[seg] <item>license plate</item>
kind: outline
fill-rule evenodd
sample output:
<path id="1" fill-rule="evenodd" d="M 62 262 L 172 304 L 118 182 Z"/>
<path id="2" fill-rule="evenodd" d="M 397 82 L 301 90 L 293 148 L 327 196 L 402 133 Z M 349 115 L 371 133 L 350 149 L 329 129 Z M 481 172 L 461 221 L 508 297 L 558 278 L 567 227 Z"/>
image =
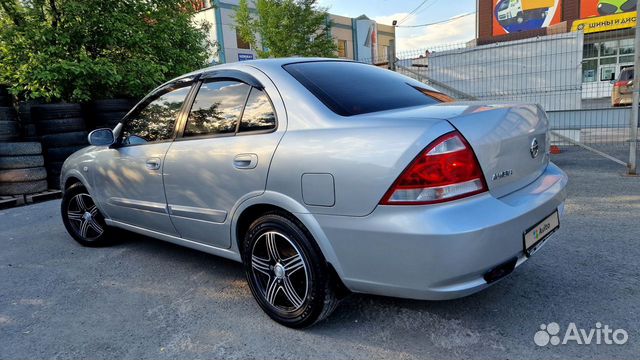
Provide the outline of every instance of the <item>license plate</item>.
<path id="1" fill-rule="evenodd" d="M 554 232 L 559 228 L 559 217 L 557 209 L 550 215 L 526 231 L 523 236 L 525 252 L 527 256 L 530 256 L 537 251 L 544 241 Z"/>

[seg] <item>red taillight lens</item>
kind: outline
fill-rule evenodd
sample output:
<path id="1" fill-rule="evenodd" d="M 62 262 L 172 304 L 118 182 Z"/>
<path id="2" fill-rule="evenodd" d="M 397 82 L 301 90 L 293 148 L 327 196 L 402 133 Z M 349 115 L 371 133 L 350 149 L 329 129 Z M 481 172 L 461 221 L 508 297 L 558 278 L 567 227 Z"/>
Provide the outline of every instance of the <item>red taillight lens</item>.
<path id="1" fill-rule="evenodd" d="M 458 132 L 454 131 L 437 139 L 422 152 L 408 167 L 400 176 L 381 200 L 381 205 L 405 205 L 428 204 L 453 200 L 487 191 L 487 186 L 477 160 L 470 146 Z"/>
<path id="2" fill-rule="evenodd" d="M 619 87 L 626 86 L 628 85 L 628 81 L 619 81 L 614 83 L 614 87 Z"/>

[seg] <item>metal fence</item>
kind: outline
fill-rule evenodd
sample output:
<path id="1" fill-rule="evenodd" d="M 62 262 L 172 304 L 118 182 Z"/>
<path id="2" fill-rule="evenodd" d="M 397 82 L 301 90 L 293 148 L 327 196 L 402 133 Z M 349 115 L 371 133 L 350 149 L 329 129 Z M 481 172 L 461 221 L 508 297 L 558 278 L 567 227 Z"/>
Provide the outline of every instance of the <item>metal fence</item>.
<path id="1" fill-rule="evenodd" d="M 631 100 L 634 86 L 630 83 L 634 61 L 634 34 L 632 30 L 586 35 L 581 32 L 574 32 L 479 46 L 467 44 L 453 44 L 408 51 L 397 51 L 393 62 L 388 62 L 388 55 L 375 59 L 369 59 L 365 62 L 389 68 L 428 84 L 458 100 L 475 100 L 487 102 L 520 102 L 539 103 L 547 111 L 551 125 L 553 146 L 576 146 L 600 154 L 627 167 L 634 160 L 630 153 L 631 139 Z"/>

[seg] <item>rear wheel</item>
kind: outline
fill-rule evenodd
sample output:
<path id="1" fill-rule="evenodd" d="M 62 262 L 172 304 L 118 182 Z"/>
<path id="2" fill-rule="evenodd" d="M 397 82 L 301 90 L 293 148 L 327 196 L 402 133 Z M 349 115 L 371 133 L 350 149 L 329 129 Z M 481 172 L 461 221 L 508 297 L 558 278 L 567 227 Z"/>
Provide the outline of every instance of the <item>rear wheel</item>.
<path id="1" fill-rule="evenodd" d="M 335 290 L 335 282 L 321 253 L 311 236 L 300 223 L 280 213 L 271 213 L 263 216 L 252 223 L 244 239 L 242 256 L 246 276 L 253 295 L 260 306 L 272 319 L 288 327 L 299 328 L 310 326 L 328 316 L 335 308 L 337 301 Z"/>
<path id="2" fill-rule="evenodd" d="M 61 212 L 64 225 L 71 236 L 81 245 L 93 247 L 110 245 L 112 242 L 110 235 L 110 230 L 106 225 L 103 215 L 100 212 L 91 196 L 81 183 L 77 183 L 68 188 L 65 192 L 61 204 Z"/>

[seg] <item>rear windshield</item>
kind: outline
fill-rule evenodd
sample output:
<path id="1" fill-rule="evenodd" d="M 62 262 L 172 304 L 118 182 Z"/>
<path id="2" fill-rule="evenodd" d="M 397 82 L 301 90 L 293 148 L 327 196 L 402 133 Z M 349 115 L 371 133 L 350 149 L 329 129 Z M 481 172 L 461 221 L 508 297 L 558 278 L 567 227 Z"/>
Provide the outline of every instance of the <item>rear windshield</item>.
<path id="1" fill-rule="evenodd" d="M 451 100 L 447 96 L 436 91 L 419 82 L 391 71 L 381 69 L 375 66 L 358 63 L 335 61 L 322 61 L 318 62 L 295 63 L 282 66 L 285 70 L 302 84 L 330 109 L 339 115 L 348 116 L 387 110 L 423 105 L 428 105 Z"/>

